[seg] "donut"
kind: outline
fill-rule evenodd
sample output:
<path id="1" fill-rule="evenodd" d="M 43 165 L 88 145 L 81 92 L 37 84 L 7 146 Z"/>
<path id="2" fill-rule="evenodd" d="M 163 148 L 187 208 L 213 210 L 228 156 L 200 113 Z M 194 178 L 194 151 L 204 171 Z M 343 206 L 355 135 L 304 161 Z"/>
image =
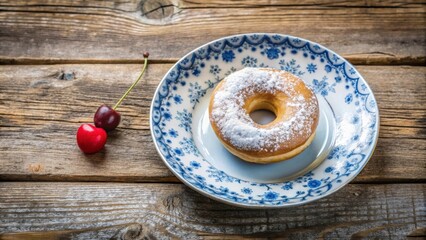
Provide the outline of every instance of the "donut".
<path id="1" fill-rule="evenodd" d="M 303 80 L 288 72 L 270 68 L 244 68 L 225 77 L 214 89 L 209 101 L 209 118 L 213 131 L 227 150 L 241 159 L 249 162 L 265 164 L 287 160 L 300 153 L 312 143 L 319 120 L 319 112 L 318 101 L 311 89 L 304 84 Z M 267 110 L 273 112 L 276 117 L 272 122 L 264 125 L 255 122 L 249 115 L 256 110 Z"/>

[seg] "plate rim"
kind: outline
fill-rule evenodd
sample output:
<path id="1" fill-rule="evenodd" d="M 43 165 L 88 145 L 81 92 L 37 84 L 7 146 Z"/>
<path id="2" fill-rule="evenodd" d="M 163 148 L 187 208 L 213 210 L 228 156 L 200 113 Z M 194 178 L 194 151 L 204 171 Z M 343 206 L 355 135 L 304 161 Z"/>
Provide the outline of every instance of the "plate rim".
<path id="1" fill-rule="evenodd" d="M 375 124 L 374 142 L 373 146 L 366 157 L 363 165 L 358 169 L 357 173 L 347 178 L 346 182 L 336 187 L 320 197 L 306 200 L 302 202 L 287 203 L 283 205 L 252 204 L 248 203 L 236 202 L 210 194 L 200 189 L 193 185 L 175 171 L 162 154 L 157 143 L 153 128 L 153 121 L 152 117 L 154 109 L 155 99 L 160 89 L 170 72 L 174 70 L 181 60 L 186 58 L 200 49 L 213 43 L 234 37 L 240 37 L 250 35 L 265 35 L 269 36 L 278 35 L 282 37 L 296 38 L 311 44 L 315 44 L 321 47 L 325 50 L 339 57 L 346 62 L 352 67 L 356 69 L 349 61 L 332 50 L 316 42 L 296 36 L 273 32 L 248 32 L 250 33 L 245 33 L 230 35 L 215 39 L 210 41 L 191 50 L 176 61 L 164 75 L 160 82 L 158 84 L 152 98 L 149 114 L 149 125 L 152 139 L 158 154 L 167 167 L 180 181 L 193 190 L 209 198 L 219 202 L 238 207 L 253 209 L 272 209 L 293 207 L 307 204 L 330 196 L 349 184 L 351 182 L 360 174 L 371 158 L 374 153 L 378 143 L 380 128 L 380 112 L 373 90 L 361 74 L 357 71 L 359 76 L 370 91 L 371 96 L 374 100 L 377 106 L 375 114 L 376 114 Z"/>

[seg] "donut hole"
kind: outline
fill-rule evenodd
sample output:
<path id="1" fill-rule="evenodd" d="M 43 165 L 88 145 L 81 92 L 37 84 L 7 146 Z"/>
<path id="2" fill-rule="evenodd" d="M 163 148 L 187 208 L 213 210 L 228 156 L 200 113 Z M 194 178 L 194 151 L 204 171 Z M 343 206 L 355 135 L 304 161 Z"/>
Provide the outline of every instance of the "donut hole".
<path id="1" fill-rule="evenodd" d="M 265 109 L 260 109 L 254 111 L 249 114 L 253 121 L 261 125 L 266 125 L 272 122 L 276 119 L 276 117 L 275 113 L 269 110 Z"/>
<path id="2" fill-rule="evenodd" d="M 275 105 L 274 107 L 274 103 L 270 98 L 274 96 L 265 95 L 261 95 L 247 102 L 247 111 L 254 122 L 261 125 L 266 125 L 274 121 L 277 117 L 277 109 Z"/>

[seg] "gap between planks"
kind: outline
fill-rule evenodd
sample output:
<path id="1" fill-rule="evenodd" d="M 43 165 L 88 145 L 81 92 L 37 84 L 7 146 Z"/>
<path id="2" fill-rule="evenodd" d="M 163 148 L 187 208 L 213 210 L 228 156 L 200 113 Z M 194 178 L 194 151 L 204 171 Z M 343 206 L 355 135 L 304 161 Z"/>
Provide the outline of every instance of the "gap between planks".
<path id="1" fill-rule="evenodd" d="M 0 56 L 0 65 L 49 65 L 72 64 L 144 64 L 144 58 L 138 59 L 53 59 L 31 58 L 4 58 Z M 155 59 L 149 58 L 149 64 L 174 64 L 179 60 L 174 58 L 168 59 Z"/>
<path id="2" fill-rule="evenodd" d="M 29 182 L 53 182 L 51 183 L 58 182 L 83 183 L 127 183 L 150 184 L 185 184 L 173 176 L 171 177 L 144 179 L 137 177 L 109 177 L 110 180 L 105 180 L 105 176 L 94 177 L 90 177 L 84 176 L 85 177 L 54 176 L 56 177 L 39 175 L 24 179 L 22 175 L 12 175 L 2 174 L 0 177 L 0 182 L 20 182 L 24 183 Z M 406 184 L 426 184 L 426 179 L 406 179 L 394 178 L 375 180 L 359 180 L 355 179 L 347 184 L 366 185 L 383 184 L 383 185 Z"/>
<path id="3" fill-rule="evenodd" d="M 15 58 L 1 57 L 0 55 L 0 65 L 48 65 L 71 64 L 143 64 L 144 62 L 143 58 L 139 59 L 60 59 L 28 58 Z M 354 65 L 394 66 L 402 65 L 415 66 L 426 66 L 426 56 L 422 57 L 413 57 L 400 59 L 391 57 L 387 58 L 352 57 L 343 55 L 343 59 L 344 58 Z M 172 64 L 176 63 L 180 59 L 176 58 L 154 59 L 149 58 L 149 64 Z"/>

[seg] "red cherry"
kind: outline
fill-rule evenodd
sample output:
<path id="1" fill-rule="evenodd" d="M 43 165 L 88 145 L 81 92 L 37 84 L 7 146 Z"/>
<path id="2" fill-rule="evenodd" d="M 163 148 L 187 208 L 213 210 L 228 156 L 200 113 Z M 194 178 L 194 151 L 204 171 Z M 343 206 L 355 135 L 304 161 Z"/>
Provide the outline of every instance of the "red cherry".
<path id="1" fill-rule="evenodd" d="M 101 128 L 97 128 L 94 126 L 90 124 L 83 124 L 78 128 L 76 139 L 77 137 L 77 143 L 82 152 L 86 153 L 87 154 L 95 153 L 101 150 L 104 146 L 106 142 L 107 138 L 107 134 L 105 130 Z"/>
<path id="2" fill-rule="evenodd" d="M 102 128 L 107 131 L 110 131 L 116 128 L 119 124 L 121 119 L 121 115 L 116 111 L 110 107 L 106 105 L 101 105 L 97 110 L 94 116 L 94 122 L 96 127 L 101 128 Z"/>

